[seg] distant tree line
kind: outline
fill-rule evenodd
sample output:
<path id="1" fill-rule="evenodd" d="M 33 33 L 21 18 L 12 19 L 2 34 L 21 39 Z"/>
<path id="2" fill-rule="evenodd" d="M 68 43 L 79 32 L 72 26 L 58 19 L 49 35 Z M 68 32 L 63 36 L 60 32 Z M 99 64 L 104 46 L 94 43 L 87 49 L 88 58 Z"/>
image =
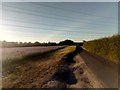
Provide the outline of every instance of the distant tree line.
<path id="1" fill-rule="evenodd" d="M 31 42 L 14 42 L 0 41 L 0 42 L 2 45 L 0 47 L 4 47 L 2 48 L 7 47 L 25 47 L 38 46 L 51 46 L 64 45 L 75 45 L 80 44 L 78 45 L 83 45 L 83 43 L 79 42 L 75 42 L 71 40 L 63 40 L 65 41 L 61 41 L 58 43 L 54 42 L 42 43 L 41 43 L 37 41 L 33 43 Z"/>
<path id="2" fill-rule="evenodd" d="M 120 35 L 114 35 L 114 36 L 102 38 L 101 39 L 93 40 L 89 41 L 84 43 L 83 47 L 87 49 L 89 51 L 93 53 L 101 56 L 110 60 L 114 62 L 117 62 L 118 64 L 119 59 L 120 49 L 119 45 L 120 47 Z"/>

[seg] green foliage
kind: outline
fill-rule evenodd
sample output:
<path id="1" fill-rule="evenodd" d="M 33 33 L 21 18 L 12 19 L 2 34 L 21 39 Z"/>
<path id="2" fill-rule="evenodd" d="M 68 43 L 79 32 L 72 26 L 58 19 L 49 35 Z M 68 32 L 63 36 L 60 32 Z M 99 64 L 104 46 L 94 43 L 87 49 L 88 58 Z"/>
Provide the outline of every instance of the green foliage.
<path id="1" fill-rule="evenodd" d="M 114 62 L 117 62 L 118 64 L 119 57 L 118 53 L 119 55 L 120 46 L 119 48 L 120 43 L 119 45 L 120 37 L 120 35 L 114 35 L 116 36 L 101 38 L 101 39 L 89 41 L 84 43 L 83 47 L 89 51 L 93 53 L 108 59 Z"/>

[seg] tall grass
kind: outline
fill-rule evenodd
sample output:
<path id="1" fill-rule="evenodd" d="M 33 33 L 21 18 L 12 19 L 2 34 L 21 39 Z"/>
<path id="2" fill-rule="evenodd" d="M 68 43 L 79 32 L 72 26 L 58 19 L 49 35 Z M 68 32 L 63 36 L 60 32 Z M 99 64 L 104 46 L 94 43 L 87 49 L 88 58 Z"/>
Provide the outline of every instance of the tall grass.
<path id="1" fill-rule="evenodd" d="M 115 36 L 107 37 L 95 40 L 85 42 L 83 46 L 84 48 L 88 50 L 88 51 L 103 57 L 108 59 L 114 62 L 117 62 L 117 64 L 119 60 L 120 46 L 119 48 L 120 42 L 120 35 L 113 35 Z"/>

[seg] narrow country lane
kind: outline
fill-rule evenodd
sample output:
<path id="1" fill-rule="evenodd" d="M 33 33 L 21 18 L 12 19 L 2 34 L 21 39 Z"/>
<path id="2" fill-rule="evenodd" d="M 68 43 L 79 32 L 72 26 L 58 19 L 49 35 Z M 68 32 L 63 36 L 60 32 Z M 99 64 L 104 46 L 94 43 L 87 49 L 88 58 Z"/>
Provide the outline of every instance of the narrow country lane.
<path id="1" fill-rule="evenodd" d="M 98 56 L 94 55 L 90 53 L 85 50 L 82 50 L 79 55 L 80 55 L 80 56 L 84 61 L 86 64 L 97 77 L 102 83 L 103 83 L 104 87 L 109 88 L 117 88 L 118 86 L 118 65 L 108 61 L 109 60 L 105 60 L 105 59 Z"/>

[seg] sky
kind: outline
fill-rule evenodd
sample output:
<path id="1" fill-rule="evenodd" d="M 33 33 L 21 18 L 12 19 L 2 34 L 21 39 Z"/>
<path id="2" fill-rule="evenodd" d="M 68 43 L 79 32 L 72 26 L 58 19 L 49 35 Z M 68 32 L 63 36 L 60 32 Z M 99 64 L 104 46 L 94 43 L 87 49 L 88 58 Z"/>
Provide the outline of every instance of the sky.
<path id="1" fill-rule="evenodd" d="M 26 42 L 33 42 L 37 41 L 42 42 L 50 42 L 48 41 L 54 42 L 58 42 L 62 40 L 69 39 L 73 40 L 74 41 L 79 42 L 83 40 L 87 40 L 86 41 L 100 38 L 114 35 L 118 33 L 118 3 L 116 2 L 35 2 L 3 2 L 2 5 L 2 17 L 0 17 L 0 20 L 2 20 L 2 29 L 0 29 L 0 40 L 12 41 L 16 41 L 19 42 L 19 41 Z"/>

